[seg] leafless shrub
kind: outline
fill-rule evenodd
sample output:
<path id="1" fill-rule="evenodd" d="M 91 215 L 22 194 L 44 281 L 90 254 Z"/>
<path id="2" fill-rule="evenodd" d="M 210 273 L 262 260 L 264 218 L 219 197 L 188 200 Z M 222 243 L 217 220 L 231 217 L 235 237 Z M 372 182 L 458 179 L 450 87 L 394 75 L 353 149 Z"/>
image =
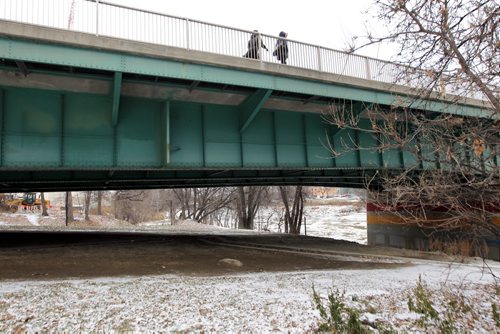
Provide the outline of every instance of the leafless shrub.
<path id="1" fill-rule="evenodd" d="M 180 207 L 179 217 L 182 219 L 192 219 L 202 223 L 206 223 L 209 216 L 222 209 L 229 207 L 232 201 L 235 190 L 234 188 L 186 188 L 182 189 L 177 189 L 173 190 L 179 207 Z"/>

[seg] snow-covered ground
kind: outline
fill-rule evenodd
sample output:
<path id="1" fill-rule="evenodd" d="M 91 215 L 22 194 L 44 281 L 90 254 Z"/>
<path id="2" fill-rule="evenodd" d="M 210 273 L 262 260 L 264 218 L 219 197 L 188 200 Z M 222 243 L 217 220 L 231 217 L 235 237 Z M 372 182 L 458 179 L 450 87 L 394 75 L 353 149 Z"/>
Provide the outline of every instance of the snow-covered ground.
<path id="1" fill-rule="evenodd" d="M 276 332 L 299 333 L 315 331 L 321 319 L 312 302 L 312 285 L 324 298 L 332 287 L 345 290 L 347 303 L 361 310 L 361 318 L 371 323 L 383 322 L 402 332 L 432 332 L 437 329 L 418 326 L 419 316 L 408 309 L 408 298 L 420 276 L 431 291 L 431 297 L 440 303 L 450 297 L 463 295 L 463 302 L 471 310 L 455 319 L 458 332 L 489 333 L 500 333 L 500 328 L 496 326 L 492 310 L 492 303 L 500 310 L 500 298 L 498 284 L 492 276 L 500 277 L 500 263 L 488 262 L 491 267 L 487 271 L 479 259 L 468 263 L 450 263 L 411 259 L 408 265 L 395 269 L 302 271 L 283 273 L 268 272 L 217 276 L 163 275 L 143 277 L 118 277 L 91 279 L 0 281 L 0 333 L 61 332 L 71 333 L 88 332 L 142 333 L 147 332 Z M 305 208 L 307 235 L 328 237 L 366 243 L 366 212 L 363 205 L 354 201 L 351 205 L 310 205 Z M 139 228 L 168 230 L 174 232 L 224 233 L 226 229 L 184 221 L 172 226 L 168 220 L 142 223 Z M 34 217 L 30 214 L 17 214 L 11 217 L 4 213 L 0 218 L 0 225 L 62 226 L 63 220 Z M 261 223 L 257 226 L 262 230 L 279 231 L 279 213 L 265 212 L 260 214 Z M 94 216 L 92 228 L 137 228 L 113 220 Z M 442 318 L 446 308 L 435 304 Z"/>
<path id="2" fill-rule="evenodd" d="M 339 197 L 337 205 L 335 199 L 328 199 L 329 205 L 319 204 L 306 205 L 304 212 L 305 222 L 302 227 L 301 234 L 351 241 L 363 244 L 367 244 L 366 223 L 366 206 L 358 200 L 347 200 Z M 145 222 L 135 225 L 107 216 L 91 216 L 91 222 L 85 222 L 82 215 L 77 213 L 75 222 L 71 223 L 70 227 L 97 229 L 101 228 L 110 229 L 132 229 L 143 228 L 151 230 L 164 230 L 170 232 L 206 232 L 211 231 L 215 233 L 227 231 L 228 228 L 216 227 L 212 225 L 200 225 L 190 226 L 188 222 L 183 222 L 173 226 L 168 218 L 164 220 Z M 41 217 L 39 213 L 0 213 L 0 226 L 23 226 L 64 227 L 64 212 L 53 209 L 49 211 L 49 217 Z M 283 232 L 283 227 L 280 223 L 280 217 L 282 213 L 282 208 L 264 207 L 258 213 L 255 225 L 257 231 Z M 227 226 L 236 226 L 235 216 L 232 221 L 228 222 Z"/>
<path id="3" fill-rule="evenodd" d="M 0 332 L 107 332 L 132 333 L 173 331 L 222 332 L 287 332 L 300 333 L 312 331 L 317 328 L 320 318 L 312 303 L 312 285 L 324 297 L 332 286 L 345 291 L 348 304 L 359 307 L 362 319 L 372 321 L 382 321 L 404 332 L 427 332 L 432 330 L 417 326 L 418 315 L 408 310 L 407 301 L 410 290 L 414 288 L 419 276 L 432 288 L 432 296 L 438 298 L 444 294 L 457 295 L 461 292 L 465 297 L 464 303 L 472 307 L 470 313 L 457 319 L 456 324 L 460 332 L 489 333 L 499 332 L 499 328 L 495 326 L 491 309 L 492 303 L 500 304 L 498 293 L 493 284 L 492 275 L 484 272 L 480 262 L 469 264 L 449 264 L 417 260 L 414 265 L 398 269 L 376 270 L 350 270 L 278 273 L 271 272 L 213 277 L 198 277 L 173 275 L 79 280 L 0 282 Z M 492 269 L 496 275 L 500 275 L 500 269 L 497 265 Z"/>
<path id="4" fill-rule="evenodd" d="M 313 236 L 333 238 L 339 240 L 344 240 L 356 242 L 362 244 L 367 244 L 366 207 L 354 205 L 348 206 L 331 206 L 323 205 L 321 206 L 310 206 L 306 207 L 306 225 L 302 227 L 302 234 L 306 233 L 308 235 Z"/>
<path id="5" fill-rule="evenodd" d="M 304 209 L 304 219 L 300 234 L 311 236 L 324 237 L 356 242 L 362 244 L 367 244 L 366 219 L 366 204 L 357 198 L 352 199 L 338 198 L 336 199 L 327 199 L 324 204 L 318 205 L 322 201 L 317 199 L 314 203 L 306 205 Z M 269 207 L 261 209 L 257 216 L 256 225 L 256 230 L 268 230 L 272 232 L 283 232 L 283 227 L 280 223 L 280 217 L 282 213 L 282 208 L 277 208 Z"/>
<path id="6" fill-rule="evenodd" d="M 31 213 L 29 214 L 25 214 L 26 217 L 32 225 L 37 226 L 41 225 L 39 223 L 39 221 L 40 215 L 35 213 Z"/>

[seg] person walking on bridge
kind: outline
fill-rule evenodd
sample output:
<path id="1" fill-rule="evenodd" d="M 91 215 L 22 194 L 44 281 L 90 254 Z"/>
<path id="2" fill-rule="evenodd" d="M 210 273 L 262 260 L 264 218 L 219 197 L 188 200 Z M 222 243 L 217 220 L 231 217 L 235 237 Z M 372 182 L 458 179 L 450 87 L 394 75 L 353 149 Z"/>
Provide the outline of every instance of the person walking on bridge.
<path id="1" fill-rule="evenodd" d="M 279 35 L 280 38 L 277 40 L 274 52 L 273 51 L 273 56 L 276 56 L 279 61 L 283 64 L 287 64 L 286 63 L 288 56 L 288 45 L 286 39 L 288 35 L 285 31 L 281 31 Z"/>
<path id="2" fill-rule="evenodd" d="M 256 59 L 260 59 L 260 49 L 261 47 L 267 51 L 268 51 L 267 47 L 265 45 L 262 40 L 261 36 L 258 30 L 254 30 L 248 42 L 248 50 L 243 57 L 247 58 Z"/>

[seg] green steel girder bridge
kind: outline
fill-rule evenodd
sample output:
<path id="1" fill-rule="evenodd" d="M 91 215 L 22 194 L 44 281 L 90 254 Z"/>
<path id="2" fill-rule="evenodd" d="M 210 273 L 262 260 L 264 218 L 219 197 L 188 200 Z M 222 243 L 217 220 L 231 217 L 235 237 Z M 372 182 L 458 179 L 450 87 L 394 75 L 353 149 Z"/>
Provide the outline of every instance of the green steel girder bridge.
<path id="1" fill-rule="evenodd" d="M 100 1 L 52 1 L 47 14 L 45 1 L 5 1 L 0 11 L 0 192 L 34 190 L 51 191 L 97 189 L 119 189 L 225 185 L 294 184 L 352 187 L 362 187 L 381 170 L 394 172 L 411 167 L 428 168 L 413 155 L 393 149 L 379 152 L 377 138 L 363 131 L 343 130 L 324 121 L 324 114 L 334 105 L 341 104 L 362 115 L 375 105 L 380 108 L 408 107 L 430 113 L 448 113 L 479 117 L 488 112 L 484 101 L 471 99 L 459 103 L 437 98 L 423 101 L 413 98 L 411 88 L 393 84 L 396 68 L 394 64 L 289 40 L 290 55 L 288 65 L 279 64 L 270 53 L 262 52 L 261 59 L 243 59 L 251 32 L 115 5 Z M 333 158 L 327 146 L 327 142 L 338 150 L 345 150 L 344 144 L 365 147 Z M 263 41 L 272 50 L 277 38 L 261 34 Z"/>

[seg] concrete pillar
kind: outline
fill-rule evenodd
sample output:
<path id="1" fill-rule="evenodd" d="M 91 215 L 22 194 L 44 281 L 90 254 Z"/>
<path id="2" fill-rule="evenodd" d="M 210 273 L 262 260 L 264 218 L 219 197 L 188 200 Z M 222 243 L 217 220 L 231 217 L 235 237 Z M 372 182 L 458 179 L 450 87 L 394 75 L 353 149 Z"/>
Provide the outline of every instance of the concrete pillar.
<path id="1" fill-rule="evenodd" d="M 498 233 L 496 238 L 486 238 L 486 240 L 488 247 L 488 254 L 487 258 L 492 259 L 499 261 L 500 261 L 500 240 L 498 237 Z M 493 217 L 493 224 L 498 228 L 496 229 L 500 230 L 500 204 L 497 204 L 495 208 L 495 214 Z"/>

